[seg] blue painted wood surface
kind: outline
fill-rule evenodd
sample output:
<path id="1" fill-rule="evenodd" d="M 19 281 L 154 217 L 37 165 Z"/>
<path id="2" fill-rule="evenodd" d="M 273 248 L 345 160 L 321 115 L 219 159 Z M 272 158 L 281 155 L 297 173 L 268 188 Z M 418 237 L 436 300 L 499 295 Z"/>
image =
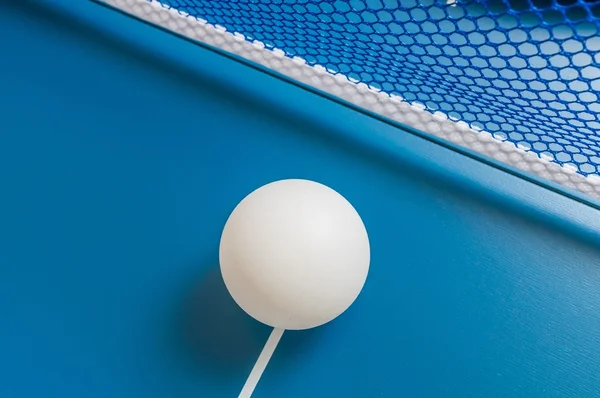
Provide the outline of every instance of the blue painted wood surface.
<path id="1" fill-rule="evenodd" d="M 323 182 L 345 195 L 363 216 L 372 244 L 372 268 L 365 290 L 351 310 L 329 325 L 307 332 L 287 332 L 257 389 L 255 397 L 600 397 L 600 211 L 460 154 L 90 2 L 52 1 L 45 4 L 0 2 L 0 140 L 0 397 L 236 397 L 270 330 L 247 317 L 226 294 L 218 270 L 218 240 L 226 218 L 237 202 L 257 186 L 280 178 L 307 178 Z"/>

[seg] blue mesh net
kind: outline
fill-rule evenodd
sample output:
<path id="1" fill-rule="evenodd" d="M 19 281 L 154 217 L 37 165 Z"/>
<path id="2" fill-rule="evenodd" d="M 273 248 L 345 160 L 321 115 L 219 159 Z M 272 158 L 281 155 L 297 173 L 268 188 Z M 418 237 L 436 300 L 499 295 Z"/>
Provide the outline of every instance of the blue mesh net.
<path id="1" fill-rule="evenodd" d="M 465 121 L 476 129 L 485 131 L 563 165 L 570 165 L 583 175 L 600 174 L 600 0 L 492 0 L 488 1 L 384 0 L 319 1 L 297 0 L 161 0 L 167 5 L 244 35 L 248 39 L 261 41 L 269 48 L 280 48 L 290 57 L 299 56 L 310 64 L 323 66 L 333 73 L 340 73 L 387 92 L 421 104 L 431 111 L 441 111 L 453 119 Z"/>

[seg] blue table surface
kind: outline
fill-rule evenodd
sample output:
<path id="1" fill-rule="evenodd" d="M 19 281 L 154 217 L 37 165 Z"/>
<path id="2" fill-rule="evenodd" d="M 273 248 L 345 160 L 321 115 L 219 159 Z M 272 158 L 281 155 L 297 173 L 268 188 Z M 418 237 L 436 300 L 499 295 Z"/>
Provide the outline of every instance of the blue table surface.
<path id="1" fill-rule="evenodd" d="M 91 2 L 48 1 L 44 3 L 0 1 L 0 398 L 83 397 L 236 397 L 270 331 L 237 308 L 225 290 L 218 269 L 218 243 L 225 220 L 238 201 L 257 186 L 282 178 L 308 178 L 327 184 L 345 195 L 361 214 L 369 232 L 372 248 L 371 272 L 364 290 L 352 309 L 327 326 L 304 332 L 286 332 L 256 391 L 255 397 L 487 397 L 600 397 L 600 211 L 349 108 Z"/>

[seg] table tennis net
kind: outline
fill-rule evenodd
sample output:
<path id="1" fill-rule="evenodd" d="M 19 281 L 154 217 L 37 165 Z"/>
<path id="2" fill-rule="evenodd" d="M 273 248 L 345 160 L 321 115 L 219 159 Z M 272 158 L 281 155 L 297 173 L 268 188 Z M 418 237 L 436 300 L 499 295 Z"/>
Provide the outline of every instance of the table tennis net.
<path id="1" fill-rule="evenodd" d="M 432 135 L 529 174 L 596 197 L 600 196 L 600 0 L 362 0 L 340 1 L 243 0 L 235 1 L 206 0 L 105 0 L 109 4 L 180 34 L 232 53 L 423 133 Z"/>

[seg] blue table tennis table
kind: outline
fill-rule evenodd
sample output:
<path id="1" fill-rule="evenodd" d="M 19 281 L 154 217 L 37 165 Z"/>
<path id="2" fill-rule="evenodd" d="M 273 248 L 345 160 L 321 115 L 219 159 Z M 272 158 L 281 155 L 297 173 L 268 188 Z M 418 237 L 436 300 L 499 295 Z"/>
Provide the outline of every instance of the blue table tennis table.
<path id="1" fill-rule="evenodd" d="M 362 216 L 370 236 L 372 261 L 367 283 L 356 303 L 333 323 L 309 331 L 286 332 L 252 396 L 258 398 L 358 397 L 429 398 L 589 398 L 600 397 L 600 212 L 596 197 L 519 170 L 349 103 L 210 46 L 201 45 L 107 5 L 85 1 L 50 0 L 0 2 L 0 398 L 237 397 L 271 330 L 239 310 L 225 289 L 218 268 L 218 244 L 225 221 L 237 203 L 253 189 L 277 179 L 304 178 L 327 184 L 348 198 Z"/>

